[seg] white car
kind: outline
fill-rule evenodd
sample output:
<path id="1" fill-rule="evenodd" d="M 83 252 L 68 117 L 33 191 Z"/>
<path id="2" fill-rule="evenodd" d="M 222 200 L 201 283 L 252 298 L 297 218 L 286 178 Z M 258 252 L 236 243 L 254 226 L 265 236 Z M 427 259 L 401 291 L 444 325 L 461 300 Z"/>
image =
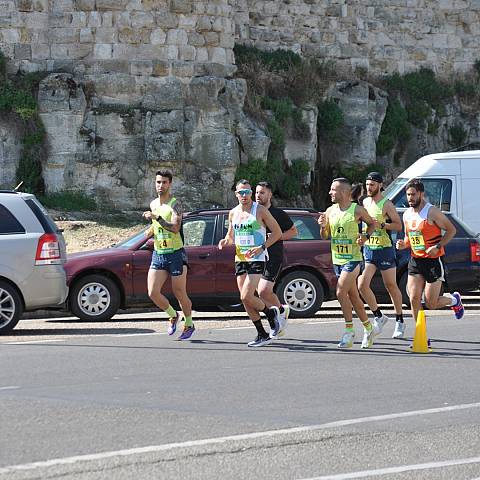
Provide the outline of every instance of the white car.
<path id="1" fill-rule="evenodd" d="M 0 190 L 0 334 L 7 332 L 14 328 L 24 311 L 61 306 L 65 301 L 68 295 L 65 272 L 63 266 L 66 260 L 66 248 L 63 236 L 40 202 L 31 194 Z"/>

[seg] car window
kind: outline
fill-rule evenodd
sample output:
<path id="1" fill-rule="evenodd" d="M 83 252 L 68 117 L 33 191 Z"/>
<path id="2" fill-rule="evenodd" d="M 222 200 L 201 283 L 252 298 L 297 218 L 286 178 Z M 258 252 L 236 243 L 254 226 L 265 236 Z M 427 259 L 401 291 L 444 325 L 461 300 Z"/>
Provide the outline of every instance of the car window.
<path id="1" fill-rule="evenodd" d="M 143 238 L 145 238 L 145 232 L 149 226 L 143 229 L 139 232 L 135 234 L 131 237 L 114 245 L 114 248 L 117 248 L 128 249 L 137 244 Z"/>
<path id="2" fill-rule="evenodd" d="M 5 206 L 0 204 L 0 234 L 25 234 L 25 228 L 21 224 L 14 216 Z"/>
<path id="3" fill-rule="evenodd" d="M 216 216 L 211 215 L 207 216 L 198 216 L 184 220 L 183 226 L 184 242 L 185 246 L 199 246 L 212 245 L 214 234 Z"/>
<path id="4" fill-rule="evenodd" d="M 450 179 L 435 179 L 421 178 L 425 188 L 425 200 L 429 202 L 442 210 L 447 212 L 450 211 L 452 190 L 452 183 Z M 408 208 L 409 206 L 406 197 L 405 189 L 403 189 L 392 201 L 397 208 Z"/>
<path id="5" fill-rule="evenodd" d="M 297 236 L 291 240 L 319 240 L 320 238 L 319 226 L 317 220 L 314 216 L 303 216 L 291 215 L 291 218 L 298 232 Z"/>
<path id="6" fill-rule="evenodd" d="M 43 206 L 37 199 L 30 198 L 25 201 L 27 205 L 31 210 L 42 226 L 46 234 L 47 233 L 57 233 L 58 229 L 54 221 L 52 220 L 47 211 Z"/>

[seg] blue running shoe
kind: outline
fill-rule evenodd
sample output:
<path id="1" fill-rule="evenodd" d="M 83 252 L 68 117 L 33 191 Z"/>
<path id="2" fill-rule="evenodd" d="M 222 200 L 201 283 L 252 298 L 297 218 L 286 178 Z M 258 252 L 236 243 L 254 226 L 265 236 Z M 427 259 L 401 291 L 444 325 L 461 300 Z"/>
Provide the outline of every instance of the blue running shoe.
<path id="1" fill-rule="evenodd" d="M 457 320 L 459 320 L 463 318 L 465 310 L 462 302 L 460 294 L 458 292 L 454 292 L 452 295 L 457 301 L 456 305 L 451 307 Z"/>
<path id="2" fill-rule="evenodd" d="M 167 331 L 168 335 L 173 335 L 176 331 L 178 321 L 180 316 L 178 312 L 176 312 L 176 316 L 174 317 L 169 318 L 169 325 Z"/>
<path id="3" fill-rule="evenodd" d="M 178 338 L 179 341 L 186 340 L 190 338 L 193 334 L 195 330 L 195 326 L 193 324 L 190 326 L 185 326 L 183 331 L 181 335 Z"/>

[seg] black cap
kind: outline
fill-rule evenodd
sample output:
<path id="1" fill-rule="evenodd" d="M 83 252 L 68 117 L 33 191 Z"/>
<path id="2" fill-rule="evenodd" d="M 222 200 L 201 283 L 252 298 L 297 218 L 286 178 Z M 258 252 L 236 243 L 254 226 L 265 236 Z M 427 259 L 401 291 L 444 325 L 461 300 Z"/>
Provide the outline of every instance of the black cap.
<path id="1" fill-rule="evenodd" d="M 383 183 L 383 177 L 381 173 L 377 172 L 371 172 L 367 175 L 366 180 L 369 180 L 374 181 L 379 183 Z"/>

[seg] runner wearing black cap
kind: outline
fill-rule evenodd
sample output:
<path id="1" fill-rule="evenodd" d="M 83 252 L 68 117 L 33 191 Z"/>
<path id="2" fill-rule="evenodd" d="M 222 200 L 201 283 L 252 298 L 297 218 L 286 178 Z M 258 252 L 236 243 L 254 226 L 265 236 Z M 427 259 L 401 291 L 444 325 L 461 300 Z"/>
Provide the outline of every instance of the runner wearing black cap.
<path id="1" fill-rule="evenodd" d="M 367 197 L 363 201 L 363 205 L 375 222 L 375 229 L 365 242 L 363 252 L 365 263 L 365 268 L 359 279 L 359 289 L 362 296 L 368 304 L 374 315 L 374 329 L 376 335 L 380 334 L 384 326 L 389 319 L 386 315 L 382 314 L 370 285 L 372 279 L 377 269 L 380 270 L 384 284 L 393 302 L 396 314 L 396 326 L 392 338 L 400 338 L 404 336 L 405 326 L 403 318 L 401 293 L 396 282 L 396 259 L 395 250 L 391 240 L 389 232 L 394 231 L 400 231 L 402 227 L 401 220 L 392 202 L 382 195 L 383 185 L 383 176 L 378 172 L 372 172 L 367 175 L 366 182 Z"/>

